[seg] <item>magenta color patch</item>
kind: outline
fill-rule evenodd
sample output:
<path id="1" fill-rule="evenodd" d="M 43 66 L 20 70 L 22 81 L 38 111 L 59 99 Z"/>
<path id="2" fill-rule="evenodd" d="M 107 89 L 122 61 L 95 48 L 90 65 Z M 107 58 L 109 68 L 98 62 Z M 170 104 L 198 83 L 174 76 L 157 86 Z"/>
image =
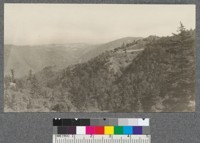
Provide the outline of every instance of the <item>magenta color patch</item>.
<path id="1" fill-rule="evenodd" d="M 90 134 L 90 135 L 95 133 L 95 127 L 91 126 L 87 126 L 86 129 L 86 134 Z"/>

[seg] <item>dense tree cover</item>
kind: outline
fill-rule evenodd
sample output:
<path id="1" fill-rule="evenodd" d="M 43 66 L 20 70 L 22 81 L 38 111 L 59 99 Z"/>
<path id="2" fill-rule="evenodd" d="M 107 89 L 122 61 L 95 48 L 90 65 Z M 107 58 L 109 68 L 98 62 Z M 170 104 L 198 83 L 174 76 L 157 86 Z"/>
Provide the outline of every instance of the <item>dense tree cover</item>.
<path id="1" fill-rule="evenodd" d="M 27 73 L 27 77 L 20 79 L 16 79 L 16 84 L 17 88 L 14 89 L 10 87 L 11 77 L 5 77 L 5 99 L 8 109 L 14 111 L 22 110 L 39 111 L 102 111 L 125 112 L 147 112 L 149 111 L 154 112 L 167 111 L 165 112 L 176 111 L 194 111 L 195 91 L 195 35 L 194 30 L 186 30 L 181 23 L 177 34 L 173 34 L 173 36 L 163 37 L 150 36 L 146 38 L 134 41 L 127 44 L 122 44 L 122 47 L 117 47 L 113 50 L 105 52 L 87 62 L 70 66 L 58 72 L 54 72 L 54 67 L 47 67 L 37 74 Z M 15 98 L 22 98 L 21 102 Z M 17 106 L 16 101 L 20 102 Z"/>
<path id="2" fill-rule="evenodd" d="M 195 109 L 190 109 L 190 102 L 194 101 L 195 95 L 195 58 L 194 54 L 195 46 L 194 31 L 188 31 L 181 29 L 178 34 L 171 37 L 165 37 L 161 38 L 153 43 L 147 44 L 145 49 L 131 64 L 117 81 L 116 83 L 118 87 L 116 93 L 117 94 L 112 94 L 114 100 L 111 100 L 116 103 L 111 105 L 117 105 L 112 109 L 117 109 L 120 111 L 128 110 L 129 111 L 181 111 L 190 111 Z M 118 104 L 121 100 L 123 104 Z M 155 106 L 158 104 L 160 106 Z"/>

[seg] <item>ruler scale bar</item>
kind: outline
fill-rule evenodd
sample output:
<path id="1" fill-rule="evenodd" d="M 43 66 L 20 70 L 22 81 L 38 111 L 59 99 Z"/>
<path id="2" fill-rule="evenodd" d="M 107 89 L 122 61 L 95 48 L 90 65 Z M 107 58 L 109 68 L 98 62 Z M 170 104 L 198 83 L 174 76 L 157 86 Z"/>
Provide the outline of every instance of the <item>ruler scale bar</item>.
<path id="1" fill-rule="evenodd" d="M 129 135 L 131 136 L 123 135 L 115 135 L 111 136 L 107 135 L 92 135 L 94 136 L 88 135 L 89 136 L 83 135 L 67 135 L 69 136 L 63 135 L 53 135 L 53 143 L 151 143 L 151 136 L 149 135 Z"/>

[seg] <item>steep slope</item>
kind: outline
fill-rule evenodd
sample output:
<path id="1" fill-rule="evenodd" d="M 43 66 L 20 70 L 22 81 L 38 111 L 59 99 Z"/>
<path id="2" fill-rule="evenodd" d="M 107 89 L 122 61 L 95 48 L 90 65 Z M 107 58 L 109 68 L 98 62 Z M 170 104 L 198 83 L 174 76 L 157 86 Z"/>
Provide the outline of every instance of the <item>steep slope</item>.
<path id="1" fill-rule="evenodd" d="M 95 108 L 101 111 L 108 111 L 110 107 L 109 103 L 111 99 L 111 93 L 113 89 L 113 82 L 121 76 L 125 70 L 132 62 L 137 55 L 143 51 L 145 47 L 144 45 L 152 41 L 152 38 L 147 38 L 137 41 L 133 41 L 130 43 L 128 43 L 109 51 L 107 51 L 92 59 L 85 63 L 80 64 L 70 67 L 66 68 L 50 81 L 46 85 L 51 85 L 50 88 L 57 86 L 56 82 L 57 83 L 61 83 L 63 89 L 67 89 L 67 95 L 72 102 L 72 104 L 76 106 L 79 110 L 84 111 L 90 111 Z"/>
<path id="2" fill-rule="evenodd" d="M 73 104 L 80 110 L 87 111 L 94 107 L 100 109 L 100 111 L 110 111 L 121 112 L 125 111 L 130 112 L 136 111 L 137 112 L 158 112 L 162 111 L 169 112 L 183 112 L 194 111 L 195 85 L 195 69 L 194 46 L 195 36 L 193 31 L 185 31 L 182 33 L 169 37 L 157 38 L 159 37 L 149 37 L 138 42 L 134 42 L 128 46 L 119 47 L 110 52 L 106 52 L 91 60 L 87 63 L 75 66 L 66 70 L 61 78 L 62 87 L 68 89 L 68 95 Z M 137 50 L 141 51 L 132 55 L 130 51 Z"/>
<path id="3" fill-rule="evenodd" d="M 92 50 L 82 56 L 81 60 L 85 62 L 97 56 L 106 51 L 114 50 L 115 48 L 120 47 L 124 44 L 127 45 L 125 44 L 132 43 L 134 41 L 136 41 L 143 38 L 139 37 L 126 37 L 124 38 L 118 39 L 110 42 L 108 43 L 102 44 L 97 46 Z"/>
<path id="4" fill-rule="evenodd" d="M 132 62 L 122 75 L 114 84 L 119 88 L 112 94 L 112 105 L 114 105 L 112 108 L 116 111 L 141 111 L 150 112 L 154 111 L 177 112 L 183 112 L 194 111 L 195 95 L 195 55 L 194 57 L 195 43 L 194 45 L 195 38 L 194 31 L 183 31 L 184 34 L 180 33 L 181 34 L 170 37 L 165 37 L 158 40 L 153 43 L 149 44 L 145 50 Z"/>

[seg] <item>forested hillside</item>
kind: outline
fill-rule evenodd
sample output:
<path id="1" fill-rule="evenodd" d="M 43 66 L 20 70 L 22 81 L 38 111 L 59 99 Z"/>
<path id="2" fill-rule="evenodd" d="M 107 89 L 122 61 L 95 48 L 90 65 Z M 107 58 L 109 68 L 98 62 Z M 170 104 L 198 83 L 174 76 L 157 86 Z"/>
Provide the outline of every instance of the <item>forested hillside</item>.
<path id="1" fill-rule="evenodd" d="M 185 112 L 194 111 L 195 101 L 195 30 L 186 30 L 182 24 L 178 30 L 178 34 L 173 34 L 173 36 L 163 37 L 150 36 L 146 38 L 133 40 L 128 43 L 124 43 L 120 46 L 108 50 L 84 63 L 69 66 L 59 71 L 55 71 L 53 66 L 44 68 L 43 70 L 35 74 L 30 71 L 29 75 L 19 79 L 15 79 L 11 76 L 5 77 L 5 111 L 83 111 L 122 112 L 177 112 L 181 111 Z M 14 81 L 17 86 L 11 86 L 9 82 Z"/>
<path id="2" fill-rule="evenodd" d="M 114 107 L 111 108 L 120 111 L 143 111 L 147 112 L 160 111 L 170 112 L 177 111 L 194 111 L 195 93 L 195 55 L 194 57 L 195 49 L 195 35 L 194 31 L 186 31 L 181 27 L 178 35 L 175 35 L 171 37 L 164 37 L 157 40 L 151 43 L 146 45 L 147 47 L 141 54 L 137 56 L 130 65 L 123 73 L 119 79 L 115 82 L 116 90 L 111 94 Z"/>

